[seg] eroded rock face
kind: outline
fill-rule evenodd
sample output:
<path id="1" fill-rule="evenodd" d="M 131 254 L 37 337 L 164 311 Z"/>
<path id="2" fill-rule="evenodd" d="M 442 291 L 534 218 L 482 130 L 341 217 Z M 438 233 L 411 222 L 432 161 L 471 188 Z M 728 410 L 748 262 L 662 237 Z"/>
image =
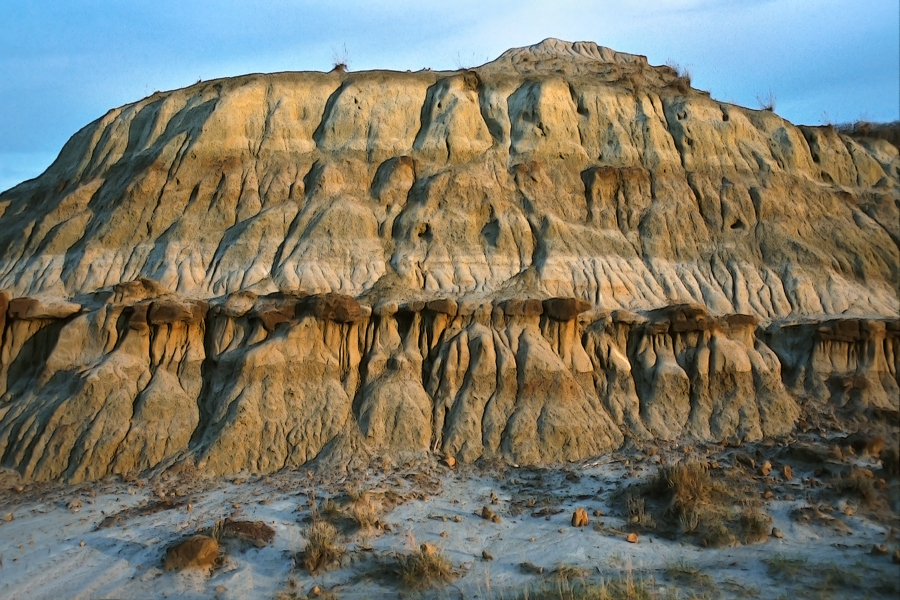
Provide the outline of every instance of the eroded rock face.
<path id="1" fill-rule="evenodd" d="M 208 305 L 163 291 L 161 297 L 136 297 L 122 304 L 113 296 L 71 316 L 37 321 L 7 314 L 2 375 L 8 386 L 0 401 L 0 455 L 28 479 L 81 481 L 189 460 L 210 473 L 267 472 L 301 465 L 330 452 L 432 451 L 468 462 L 484 458 L 527 464 L 583 459 L 619 447 L 626 437 L 712 441 L 752 440 L 789 433 L 800 412 L 793 388 L 804 393 L 848 379 L 876 406 L 897 410 L 884 399 L 896 383 L 897 321 L 840 321 L 821 326 L 815 342 L 798 346 L 798 326 L 767 329 L 759 338 L 757 318 L 747 315 L 714 316 L 700 305 L 678 305 L 641 315 L 618 310 L 604 315 L 576 314 L 582 306 L 576 299 L 557 298 L 543 302 L 525 298 L 459 307 L 444 299 L 372 310 L 348 296 L 235 295 Z M 843 353 L 822 349 L 837 340 L 868 346 Z M 793 350 L 785 359 L 787 387 L 782 382 L 782 362 L 768 345 Z M 843 355 L 870 358 L 837 368 L 834 361 Z"/>
<path id="2" fill-rule="evenodd" d="M 796 393 L 830 401 L 842 406 L 849 404 L 859 407 L 873 407 L 895 412 L 900 411 L 900 387 L 898 383 L 898 367 L 900 363 L 900 323 L 895 319 L 856 319 L 834 318 L 829 320 L 774 324 L 766 332 L 766 337 L 783 364 L 785 384 Z"/>
<path id="3" fill-rule="evenodd" d="M 669 67 L 650 67 L 644 58 L 593 46 L 549 40 L 468 72 L 281 73 L 219 80 L 153 96 L 112 111 L 75 135 L 45 174 L 0 195 L 0 287 L 16 297 L 48 294 L 67 299 L 144 277 L 191 298 L 208 299 L 239 291 L 365 294 L 374 291 L 397 300 L 499 294 L 511 286 L 532 297 L 572 296 L 609 309 L 647 310 L 684 302 L 706 305 L 718 314 L 743 313 L 767 319 L 820 314 L 897 315 L 899 155 L 891 144 L 861 144 L 828 128 L 795 127 L 772 113 L 723 104 L 687 87 Z"/>
<path id="4" fill-rule="evenodd" d="M 33 480 L 84 480 L 191 460 L 213 473 L 278 470 L 322 457 L 398 451 L 433 451 L 462 460 L 501 459 L 520 464 L 582 459 L 618 447 L 626 437 L 726 441 L 789 433 L 805 397 L 897 411 L 900 155 L 888 142 L 859 143 L 828 128 L 795 127 L 774 114 L 721 103 L 692 89 L 669 67 L 650 67 L 644 58 L 586 44 L 549 40 L 466 72 L 281 73 L 219 80 L 153 96 L 110 112 L 75 135 L 45 174 L 0 195 L 0 461 Z"/>

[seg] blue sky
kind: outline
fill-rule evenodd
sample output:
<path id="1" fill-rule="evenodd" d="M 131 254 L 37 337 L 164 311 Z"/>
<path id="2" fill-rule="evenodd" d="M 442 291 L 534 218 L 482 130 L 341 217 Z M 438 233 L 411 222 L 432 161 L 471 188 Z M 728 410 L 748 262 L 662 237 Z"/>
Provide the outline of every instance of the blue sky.
<path id="1" fill-rule="evenodd" d="M 758 97 L 775 96 L 776 112 L 796 123 L 838 123 L 856 120 L 889 121 L 900 119 L 900 9 L 896 0 L 665 0 L 647 1 L 501 0 L 312 2 L 299 0 L 2 0 L 0 8 L 0 191 L 43 172 L 72 134 L 113 107 L 133 102 L 158 90 L 181 88 L 197 81 L 252 72 L 329 69 L 345 47 L 350 69 L 449 69 L 486 63 L 510 47 L 527 46 L 550 36 L 570 41 L 588 40 L 622 51 L 646 55 L 652 64 L 677 63 L 690 69 L 694 87 L 708 90 L 718 99 L 756 108 Z"/>

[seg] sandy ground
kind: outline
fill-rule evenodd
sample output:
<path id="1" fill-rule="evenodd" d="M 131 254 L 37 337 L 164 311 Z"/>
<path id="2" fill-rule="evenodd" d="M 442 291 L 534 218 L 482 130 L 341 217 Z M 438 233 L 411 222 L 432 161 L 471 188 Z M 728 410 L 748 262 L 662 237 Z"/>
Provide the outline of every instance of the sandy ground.
<path id="1" fill-rule="evenodd" d="M 713 550 L 684 535 L 669 539 L 642 531 L 638 543 L 629 543 L 620 489 L 653 474 L 659 463 L 671 462 L 681 449 L 669 456 L 622 452 L 601 460 L 547 469 L 459 466 L 452 470 L 431 457 L 334 477 L 291 471 L 266 477 L 242 476 L 213 480 L 186 473 L 132 481 L 107 481 L 73 487 L 8 487 L 0 495 L 0 598 L 248 598 L 305 597 L 315 586 L 337 598 L 517 598 L 527 588 L 562 586 L 552 571 L 562 564 L 579 568 L 589 582 L 631 578 L 661 598 L 896 597 L 900 590 L 900 568 L 889 555 L 899 546 L 890 520 L 874 519 L 854 510 L 855 500 L 835 497 L 827 520 L 798 521 L 793 510 L 822 504 L 814 496 L 815 474 L 797 467 L 790 481 L 772 475 L 761 483 L 774 494 L 761 507 L 785 537 Z M 312 497 L 321 508 L 326 498 L 343 499 L 347 490 L 366 489 L 389 530 L 346 531 L 340 539 L 349 549 L 337 568 L 313 575 L 297 564 L 297 552 L 304 548 Z M 263 521 L 275 529 L 274 543 L 261 548 L 228 546 L 221 565 L 209 572 L 192 569 L 166 573 L 162 563 L 166 547 L 188 535 L 205 529 L 224 517 Z M 439 589 L 405 590 L 397 580 L 379 574 L 392 555 L 417 549 L 423 541 L 434 545 L 451 561 L 460 577 Z M 583 506 L 591 517 L 591 525 L 577 529 L 570 524 L 574 508 Z M 476 514 L 486 505 L 500 516 L 500 522 L 487 521 Z M 522 562 L 544 568 L 544 574 L 525 571 Z M 877 544 L 887 545 L 888 555 L 871 554 Z M 877 469 L 878 464 L 858 458 L 859 465 Z M 548 514 L 533 516 L 543 506 Z M 483 559 L 485 549 L 494 560 Z"/>

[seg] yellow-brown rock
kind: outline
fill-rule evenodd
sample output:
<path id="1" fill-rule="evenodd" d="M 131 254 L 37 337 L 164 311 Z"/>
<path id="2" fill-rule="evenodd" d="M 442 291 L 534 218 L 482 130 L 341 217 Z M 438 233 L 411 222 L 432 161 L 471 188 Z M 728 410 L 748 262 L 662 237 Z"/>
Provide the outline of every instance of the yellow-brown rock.
<path id="1" fill-rule="evenodd" d="M 900 150 L 885 141 L 859 142 L 828 127 L 796 127 L 775 114 L 726 104 L 691 88 L 671 69 L 591 44 L 550 39 L 467 71 L 284 73 L 207 81 L 116 108 L 75 134 L 45 173 L 0 195 L 0 462 L 28 479 L 79 481 L 158 467 L 188 456 L 209 473 L 269 472 L 319 459 L 344 465 L 371 452 L 432 452 L 468 463 L 483 458 L 530 464 L 585 459 L 621 446 L 626 436 L 642 439 L 753 440 L 790 433 L 807 398 L 850 406 L 899 410 Z"/>
<path id="2" fill-rule="evenodd" d="M 167 548 L 164 561 L 165 571 L 179 570 L 187 568 L 210 569 L 215 565 L 219 557 L 219 546 L 215 539 L 204 535 L 194 535 Z"/>

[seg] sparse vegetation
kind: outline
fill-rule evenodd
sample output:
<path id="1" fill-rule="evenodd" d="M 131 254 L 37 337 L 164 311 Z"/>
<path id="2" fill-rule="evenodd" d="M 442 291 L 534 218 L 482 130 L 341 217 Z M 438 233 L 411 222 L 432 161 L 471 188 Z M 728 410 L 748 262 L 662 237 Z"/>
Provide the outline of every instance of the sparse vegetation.
<path id="1" fill-rule="evenodd" d="M 683 67 L 679 64 L 671 61 L 666 65 L 671 71 L 675 78 L 668 84 L 683 94 L 687 94 L 691 89 L 691 73 L 687 67 Z"/>
<path id="2" fill-rule="evenodd" d="M 629 493 L 626 497 L 626 507 L 628 518 L 628 523 L 635 526 L 648 529 L 655 527 L 655 523 L 650 515 L 646 510 L 645 502 L 644 498 Z"/>
<path id="3" fill-rule="evenodd" d="M 656 475 L 647 482 L 633 488 L 626 494 L 625 501 L 629 527 L 638 529 L 672 531 L 698 537 L 703 545 L 718 547 L 731 545 L 737 542 L 749 543 L 765 540 L 770 519 L 754 507 L 749 497 L 736 482 L 717 481 L 712 478 L 706 463 L 690 462 L 660 468 Z M 656 518 L 647 508 L 646 500 L 652 500 L 657 510 Z"/>
<path id="4" fill-rule="evenodd" d="M 440 551 L 424 543 L 420 549 L 407 553 L 396 554 L 396 575 L 404 586 L 411 589 L 420 589 L 440 586 L 453 580 L 456 576 L 451 563 Z"/>
<path id="5" fill-rule="evenodd" d="M 516 596 L 516 600 L 656 600 L 671 597 L 667 592 L 661 594 L 654 590 L 652 585 L 641 581 L 635 581 L 630 577 L 597 583 L 593 582 L 579 581 L 574 583 L 560 579 L 553 584 L 547 583 L 539 587 L 523 591 L 520 595 Z"/>
<path id="6" fill-rule="evenodd" d="M 560 564 L 553 570 L 552 574 L 556 577 L 563 580 L 568 581 L 583 579 L 587 578 L 589 576 L 590 572 L 582 568 L 572 565 L 564 564 Z"/>
<path id="7" fill-rule="evenodd" d="M 713 587 L 714 582 L 712 577 L 707 573 L 701 571 L 682 562 L 668 566 L 665 571 L 668 578 L 680 584 L 689 586 L 693 588 L 709 588 Z"/>
<path id="8" fill-rule="evenodd" d="M 306 530 L 307 545 L 299 555 L 299 563 L 313 574 L 322 570 L 326 570 L 338 562 L 347 549 L 337 541 L 337 531 L 333 525 L 321 519 L 316 519 Z"/>
<path id="9" fill-rule="evenodd" d="M 767 567 L 767 571 L 770 577 L 779 579 L 786 578 L 794 578 L 800 574 L 806 566 L 806 559 L 794 557 L 788 557 L 781 554 L 777 554 L 769 558 L 764 559 L 763 562 Z"/>
<path id="10" fill-rule="evenodd" d="M 830 486 L 837 494 L 844 495 L 851 495 L 860 499 L 864 506 L 871 507 L 875 506 L 878 502 L 880 496 L 875 486 L 875 482 L 873 474 L 869 471 L 864 469 L 855 469 L 849 473 L 844 474 L 833 479 Z"/>
<path id="11" fill-rule="evenodd" d="M 343 44 L 340 51 L 333 49 L 333 54 L 332 58 L 333 64 L 333 71 L 342 73 L 348 71 L 349 61 L 349 57 L 346 44 Z"/>
<path id="12" fill-rule="evenodd" d="M 769 91 L 765 96 L 757 96 L 756 99 L 759 106 L 761 110 L 771 112 L 775 112 L 776 102 L 776 98 L 773 92 Z"/>
<path id="13" fill-rule="evenodd" d="M 866 120 L 859 120 L 855 122 L 836 125 L 835 128 L 839 133 L 858 139 L 882 139 L 892 144 L 896 147 L 900 148 L 900 121 L 896 121 L 884 123 L 873 123 Z"/>

